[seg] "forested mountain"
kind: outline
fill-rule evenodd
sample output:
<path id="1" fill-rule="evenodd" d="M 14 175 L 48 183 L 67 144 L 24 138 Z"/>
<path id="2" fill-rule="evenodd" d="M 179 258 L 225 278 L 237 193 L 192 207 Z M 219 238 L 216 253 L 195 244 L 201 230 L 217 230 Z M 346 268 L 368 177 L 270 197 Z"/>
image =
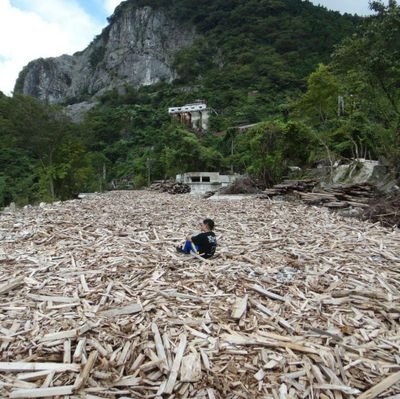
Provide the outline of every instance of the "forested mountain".
<path id="1" fill-rule="evenodd" d="M 334 44 L 353 32 L 359 18 L 341 15 L 300 0 L 203 0 L 200 5 L 192 0 L 165 1 L 161 0 L 129 0 L 121 3 L 109 19 L 109 24 L 86 49 L 71 56 L 34 60 L 22 70 L 15 86 L 15 92 L 33 96 L 52 103 L 75 103 L 113 88 L 120 89 L 127 86 L 137 87 L 175 80 L 182 84 L 213 90 L 240 89 L 274 92 L 291 89 L 301 84 L 301 80 L 311 72 L 317 63 L 327 61 Z"/>
<path id="2" fill-rule="evenodd" d="M 376 14 L 367 18 L 339 14 L 300 0 L 204 0 L 201 7 L 192 0 L 134 0 L 121 3 L 109 20 L 110 24 L 84 52 L 89 58 L 89 68 L 100 76 L 113 76 L 98 92 L 88 90 L 64 96 L 65 102 L 98 101 L 81 123 L 73 123 L 66 118 L 62 105 L 49 105 L 29 96 L 17 94 L 12 98 L 0 96 L 0 138 L 3 144 L 0 153 L 0 207 L 12 201 L 20 203 L 69 198 L 81 191 L 103 190 L 113 178 L 129 176 L 137 187 L 147 183 L 148 178 L 172 177 L 179 172 L 199 170 L 229 170 L 252 173 L 268 184 L 278 181 L 289 165 L 304 166 L 328 156 L 330 160 L 354 156 L 382 157 L 395 171 L 399 154 L 399 132 L 398 97 L 400 33 L 399 5 L 392 0 L 387 7 L 378 1 L 371 4 Z M 164 21 L 174 21 L 182 32 L 194 32 L 192 39 L 183 46 L 176 45 L 165 60 L 171 74 L 151 82 L 133 82 L 118 75 L 118 64 L 113 71 L 106 69 L 113 52 L 107 41 L 122 21 L 144 9 L 147 15 L 163 15 Z M 192 102 L 203 98 L 213 110 L 209 130 L 200 134 L 171 120 L 167 113 L 167 107 Z M 24 69 L 16 85 L 16 92 L 23 91 L 29 71 Z M 258 123 L 253 128 L 239 134 L 236 125 Z"/>

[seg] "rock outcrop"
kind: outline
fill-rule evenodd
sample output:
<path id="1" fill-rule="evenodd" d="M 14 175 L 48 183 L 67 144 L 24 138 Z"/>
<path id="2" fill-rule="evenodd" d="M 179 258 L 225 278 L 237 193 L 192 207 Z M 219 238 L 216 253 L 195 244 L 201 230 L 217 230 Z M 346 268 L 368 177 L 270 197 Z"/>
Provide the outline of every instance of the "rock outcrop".
<path id="1" fill-rule="evenodd" d="M 69 55 L 63 55 L 59 57 L 35 60 L 29 63 L 21 72 L 15 86 L 14 92 L 32 96 L 53 103 L 78 103 L 105 91 L 130 85 L 136 87 L 153 84 L 162 81 L 172 81 L 176 76 L 172 65 L 175 53 L 180 49 L 190 46 L 195 38 L 194 28 L 179 26 L 162 8 L 154 9 L 148 6 L 142 7 L 135 6 L 133 1 L 122 2 L 110 19 L 110 24 L 92 42 L 84 51 Z"/>

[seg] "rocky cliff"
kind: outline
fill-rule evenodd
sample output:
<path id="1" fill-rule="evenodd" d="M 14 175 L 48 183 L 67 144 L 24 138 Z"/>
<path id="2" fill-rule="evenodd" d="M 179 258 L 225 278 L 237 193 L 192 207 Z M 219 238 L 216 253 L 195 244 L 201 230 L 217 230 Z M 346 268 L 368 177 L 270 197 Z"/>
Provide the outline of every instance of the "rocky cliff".
<path id="1" fill-rule="evenodd" d="M 33 96 L 51 103 L 78 103 L 84 99 L 114 88 L 119 88 L 127 85 L 138 86 L 154 84 L 162 80 L 171 81 L 176 77 L 172 66 L 174 55 L 177 50 L 191 45 L 195 37 L 194 28 L 180 26 L 161 9 L 154 9 L 150 7 L 137 7 L 131 2 L 123 2 L 116 10 L 114 14 L 110 19 L 110 24 L 92 42 L 84 51 L 71 55 L 64 55 L 54 58 L 40 59 L 32 61 L 21 71 L 15 86 L 15 92 Z"/>

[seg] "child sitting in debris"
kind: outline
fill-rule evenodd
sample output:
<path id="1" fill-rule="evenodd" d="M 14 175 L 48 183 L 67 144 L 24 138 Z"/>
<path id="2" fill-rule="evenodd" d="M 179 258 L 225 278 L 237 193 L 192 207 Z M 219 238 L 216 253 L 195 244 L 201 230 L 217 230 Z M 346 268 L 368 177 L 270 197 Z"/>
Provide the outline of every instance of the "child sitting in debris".
<path id="1" fill-rule="evenodd" d="M 176 249 L 178 252 L 188 254 L 192 252 L 197 254 L 204 258 L 209 258 L 215 254 L 217 243 L 216 237 L 213 231 L 214 227 L 214 221 L 211 219 L 204 219 L 201 224 L 201 233 L 194 235 L 187 235 L 185 243 L 181 246 L 177 246 Z"/>

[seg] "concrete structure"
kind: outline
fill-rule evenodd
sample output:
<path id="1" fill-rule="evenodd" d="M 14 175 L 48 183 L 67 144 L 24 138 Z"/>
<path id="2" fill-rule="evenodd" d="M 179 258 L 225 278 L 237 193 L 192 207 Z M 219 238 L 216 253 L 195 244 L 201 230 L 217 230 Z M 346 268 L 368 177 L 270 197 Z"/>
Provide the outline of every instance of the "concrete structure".
<path id="1" fill-rule="evenodd" d="M 176 176 L 176 181 L 182 183 L 188 184 L 191 189 L 191 194 L 204 194 L 207 192 L 217 192 L 220 188 L 225 187 L 232 183 L 239 175 L 220 175 L 219 172 L 190 172 Z"/>
<path id="2" fill-rule="evenodd" d="M 176 107 L 172 107 L 168 108 L 168 112 L 171 116 L 175 117 L 178 121 L 196 130 L 204 131 L 208 130 L 209 116 L 209 110 L 205 102 L 200 100 L 191 104 L 187 104 L 182 106 Z"/>

